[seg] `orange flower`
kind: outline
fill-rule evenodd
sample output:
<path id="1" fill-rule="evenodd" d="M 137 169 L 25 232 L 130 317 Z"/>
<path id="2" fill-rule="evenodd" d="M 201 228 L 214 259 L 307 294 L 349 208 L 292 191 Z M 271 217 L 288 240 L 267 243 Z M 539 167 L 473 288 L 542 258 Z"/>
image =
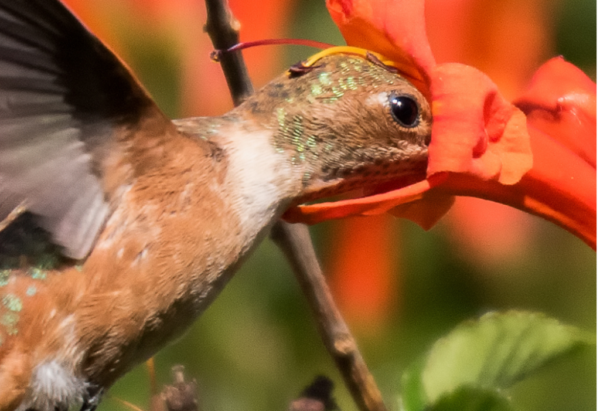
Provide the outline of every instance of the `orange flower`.
<path id="1" fill-rule="evenodd" d="M 209 38 L 203 31 L 203 24 L 206 20 L 206 10 L 202 1 L 192 0 L 109 0 L 101 2 L 92 2 L 88 0 L 62 0 L 97 36 L 142 74 L 144 66 L 135 67 L 136 59 L 132 58 L 146 52 L 169 61 L 170 66 L 178 70 L 177 82 L 181 90 L 178 99 L 172 99 L 171 104 L 177 107 L 167 114 L 185 116 L 220 115 L 233 107 L 220 65 L 210 61 L 209 55 L 213 48 Z M 261 13 L 256 13 L 256 5 L 244 0 L 230 0 L 229 4 L 235 16 L 241 23 L 240 33 L 243 41 L 282 37 L 285 30 L 285 23 L 292 6 L 291 0 L 270 0 L 261 2 Z M 279 73 L 277 55 L 267 48 L 256 48 L 245 55 L 252 80 L 260 86 Z"/>
<path id="2" fill-rule="evenodd" d="M 372 215 L 390 211 L 395 215 L 411 219 L 426 228 L 431 227 L 451 207 L 454 195 L 467 195 L 503 203 L 543 217 L 560 225 L 577 235 L 590 245 L 595 247 L 595 153 L 596 95 L 595 84 L 576 68 L 560 59 L 554 59 L 539 69 L 526 93 L 513 105 L 501 96 L 495 84 L 483 73 L 472 67 L 455 63 L 436 64 L 426 37 L 422 0 L 328 0 L 327 5 L 334 20 L 350 44 L 376 51 L 397 62 L 402 72 L 429 97 L 432 105 L 433 123 L 427 179 L 407 187 L 384 186 L 371 188 L 368 197 L 294 208 L 285 215 L 288 220 L 314 223 L 328 219 L 357 215 Z"/>

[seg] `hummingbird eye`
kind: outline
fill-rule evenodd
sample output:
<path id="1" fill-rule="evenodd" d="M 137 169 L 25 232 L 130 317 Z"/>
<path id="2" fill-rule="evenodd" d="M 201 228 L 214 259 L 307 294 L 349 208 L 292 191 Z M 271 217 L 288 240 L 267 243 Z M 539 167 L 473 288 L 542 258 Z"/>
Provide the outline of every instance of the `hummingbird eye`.
<path id="1" fill-rule="evenodd" d="M 393 118 L 403 127 L 410 128 L 416 127 L 419 123 L 420 116 L 419 115 L 419 107 L 416 101 L 411 97 L 407 95 L 399 95 L 393 94 L 389 96 L 389 101 Z"/>

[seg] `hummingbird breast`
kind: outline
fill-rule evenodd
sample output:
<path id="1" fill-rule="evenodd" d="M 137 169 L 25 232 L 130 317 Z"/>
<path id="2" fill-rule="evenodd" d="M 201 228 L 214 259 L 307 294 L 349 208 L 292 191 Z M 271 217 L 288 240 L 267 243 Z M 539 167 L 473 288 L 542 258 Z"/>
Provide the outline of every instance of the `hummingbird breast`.
<path id="1" fill-rule="evenodd" d="M 50 269 L 40 266 L 4 270 L 0 290 L 2 301 L 12 304 L 12 324 L 0 323 L 0 386 L 29 387 L 18 396 L 24 405 L 39 407 L 43 404 L 69 404 L 82 399 L 82 381 L 88 386 L 109 387 L 117 378 L 183 333 L 212 301 L 231 277 L 243 259 L 261 239 L 301 186 L 301 182 L 293 179 L 286 162 L 280 160 L 270 141 L 271 135 L 265 131 L 247 132 L 225 123 L 218 132 L 206 132 L 208 119 L 195 119 L 195 136 L 182 131 L 163 140 L 159 156 L 154 149 L 151 163 L 141 166 L 140 153 L 120 149 L 120 158 L 112 162 L 130 164 L 132 170 L 111 199 L 112 211 L 87 259 L 81 264 L 73 264 Z M 50 374 L 61 376 L 59 385 L 46 383 Z"/>

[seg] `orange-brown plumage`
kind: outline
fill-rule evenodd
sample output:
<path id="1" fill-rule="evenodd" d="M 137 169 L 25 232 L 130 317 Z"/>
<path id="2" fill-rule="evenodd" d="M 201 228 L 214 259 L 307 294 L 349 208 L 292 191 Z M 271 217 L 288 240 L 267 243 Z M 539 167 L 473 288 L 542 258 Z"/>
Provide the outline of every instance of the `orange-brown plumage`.
<path id="1" fill-rule="evenodd" d="M 55 0 L 0 0 L 0 218 L 8 224 L 0 232 L 0 409 L 64 410 L 78 401 L 86 409 L 93 409 L 100 394 L 133 366 L 146 359 L 183 332 L 210 303 L 279 216 L 292 204 L 399 177 L 420 179 L 425 171 L 431 116 L 426 100 L 405 79 L 362 57 L 333 55 L 300 75 L 282 75 L 242 105 L 221 117 L 168 120 L 124 67 Z M 12 52 L 24 53 L 14 60 Z"/>

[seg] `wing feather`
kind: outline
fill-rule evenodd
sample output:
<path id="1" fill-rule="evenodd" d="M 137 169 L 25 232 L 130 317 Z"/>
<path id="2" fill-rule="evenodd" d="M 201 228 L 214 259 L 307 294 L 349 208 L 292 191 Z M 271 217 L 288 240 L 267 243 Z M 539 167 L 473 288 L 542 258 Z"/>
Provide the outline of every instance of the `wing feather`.
<path id="1" fill-rule="evenodd" d="M 89 252 L 109 213 L 107 197 L 102 184 L 103 172 L 94 165 L 101 164 L 106 151 L 98 148 L 108 147 L 119 128 L 127 127 L 134 128 L 148 108 L 154 104 L 132 75 L 102 43 L 84 28 L 80 22 L 57 0 L 0 0 L 0 223 L 17 207 L 23 206 L 36 217 L 39 225 L 51 235 L 52 241 L 61 246 L 65 256 L 76 259 L 84 258 Z"/>

